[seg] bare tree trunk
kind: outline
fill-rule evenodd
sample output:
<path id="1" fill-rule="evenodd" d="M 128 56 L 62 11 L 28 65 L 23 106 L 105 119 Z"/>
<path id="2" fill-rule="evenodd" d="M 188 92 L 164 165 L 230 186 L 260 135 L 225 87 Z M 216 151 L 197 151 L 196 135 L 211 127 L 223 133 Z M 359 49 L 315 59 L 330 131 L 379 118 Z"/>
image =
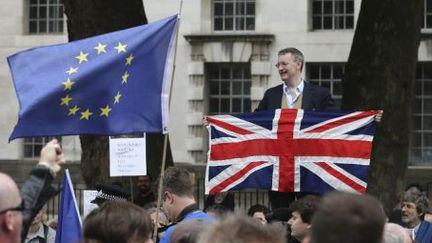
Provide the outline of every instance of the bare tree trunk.
<path id="1" fill-rule="evenodd" d="M 146 24 L 147 21 L 142 0 L 128 0 L 127 2 L 115 0 L 64 0 L 65 12 L 68 18 L 67 22 L 69 39 L 71 41 L 136 26 Z M 97 183 L 109 180 L 109 161 L 108 138 L 103 136 L 80 136 L 82 150 L 81 163 L 81 167 L 84 179 L 88 187 L 92 188 Z M 163 138 L 162 134 L 149 134 L 147 138 L 147 151 L 148 171 L 151 173 L 157 173 L 162 156 Z M 172 164 L 172 158 L 170 149 L 168 149 L 168 154 L 167 158 L 168 162 Z"/>
<path id="2" fill-rule="evenodd" d="M 368 187 L 368 192 L 382 200 L 386 208 L 392 208 L 397 201 L 397 190 L 401 188 L 407 165 L 408 158 L 411 105 L 416 68 L 418 47 L 420 42 L 421 15 L 423 6 L 423 0 L 363 0 L 348 62 L 345 71 L 345 76 L 343 82 L 343 91 L 342 110 L 384 109 L 384 115 L 382 121 L 377 127 L 377 131 L 374 142 L 371 166 L 369 170 Z"/>

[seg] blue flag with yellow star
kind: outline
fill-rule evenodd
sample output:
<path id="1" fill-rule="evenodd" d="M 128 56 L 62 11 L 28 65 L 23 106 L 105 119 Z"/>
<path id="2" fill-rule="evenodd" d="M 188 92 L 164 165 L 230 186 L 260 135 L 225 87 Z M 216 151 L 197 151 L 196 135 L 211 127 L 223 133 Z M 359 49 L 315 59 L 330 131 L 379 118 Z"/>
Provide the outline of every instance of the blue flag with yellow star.
<path id="1" fill-rule="evenodd" d="M 172 72 L 176 33 L 178 19 L 176 15 L 149 24 L 63 44 L 35 48 L 23 51 L 8 57 L 10 67 L 20 108 L 18 121 L 9 139 L 28 137 L 70 135 L 90 134 L 95 135 L 117 135 L 137 132 L 154 133 L 167 132 L 168 116 L 168 99 Z"/>

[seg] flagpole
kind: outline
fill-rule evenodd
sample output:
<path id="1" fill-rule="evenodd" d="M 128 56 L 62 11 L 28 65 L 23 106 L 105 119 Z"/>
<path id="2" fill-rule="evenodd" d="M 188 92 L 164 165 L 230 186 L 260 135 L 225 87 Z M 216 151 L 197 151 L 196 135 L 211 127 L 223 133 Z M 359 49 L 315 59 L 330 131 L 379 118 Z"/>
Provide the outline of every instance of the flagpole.
<path id="1" fill-rule="evenodd" d="M 165 170 L 166 162 L 167 151 L 168 141 L 168 133 L 164 134 L 164 141 L 162 157 L 160 173 L 158 189 L 157 198 L 156 210 L 156 214 L 155 225 L 153 233 L 153 241 L 157 243 L 157 239 L 159 220 L 159 216 L 162 198 L 162 186 L 163 178 Z M 183 0 L 180 0 L 180 4 L 179 9 L 177 27 L 175 41 L 175 45 L 173 61 L 173 65 L 169 95 L 168 102 L 168 107 L 169 109 L 171 105 L 172 89 L 173 89 L 174 75 L 176 67 L 176 62 L 178 42 L 179 28 L 180 27 L 181 15 Z"/>

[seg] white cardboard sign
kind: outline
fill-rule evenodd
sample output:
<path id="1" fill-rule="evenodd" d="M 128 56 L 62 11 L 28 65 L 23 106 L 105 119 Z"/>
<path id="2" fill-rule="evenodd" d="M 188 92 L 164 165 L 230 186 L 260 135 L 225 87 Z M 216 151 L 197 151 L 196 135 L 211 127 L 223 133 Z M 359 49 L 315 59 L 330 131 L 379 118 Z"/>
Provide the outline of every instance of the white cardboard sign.
<path id="1" fill-rule="evenodd" d="M 144 134 L 144 137 L 138 138 L 109 138 L 110 164 L 110 176 L 114 177 L 117 176 L 134 176 L 145 175 L 147 174 L 146 153 L 146 139 Z"/>

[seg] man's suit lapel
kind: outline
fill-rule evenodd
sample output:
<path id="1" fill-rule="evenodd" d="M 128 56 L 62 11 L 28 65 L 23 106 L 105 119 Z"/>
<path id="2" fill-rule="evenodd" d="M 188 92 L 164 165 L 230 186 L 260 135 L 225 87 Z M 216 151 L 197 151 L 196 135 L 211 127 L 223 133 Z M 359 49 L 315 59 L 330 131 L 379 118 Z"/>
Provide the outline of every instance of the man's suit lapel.
<path id="1" fill-rule="evenodd" d="M 312 109 L 312 105 L 311 102 L 313 97 L 312 89 L 311 85 L 307 82 L 305 80 L 304 84 L 303 95 L 302 105 L 302 109 L 307 110 L 308 110 Z"/>

